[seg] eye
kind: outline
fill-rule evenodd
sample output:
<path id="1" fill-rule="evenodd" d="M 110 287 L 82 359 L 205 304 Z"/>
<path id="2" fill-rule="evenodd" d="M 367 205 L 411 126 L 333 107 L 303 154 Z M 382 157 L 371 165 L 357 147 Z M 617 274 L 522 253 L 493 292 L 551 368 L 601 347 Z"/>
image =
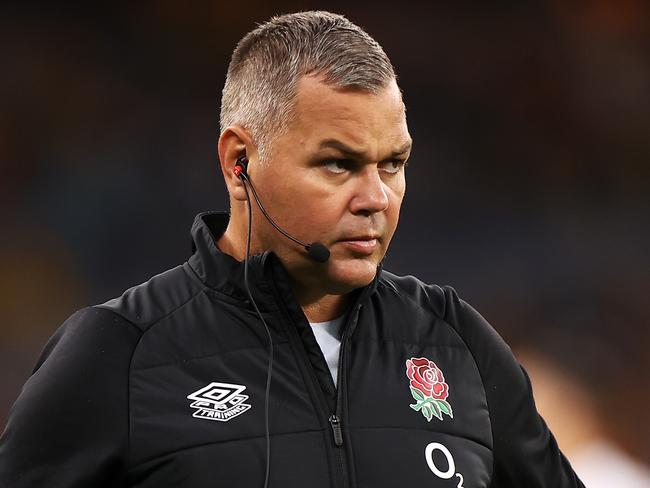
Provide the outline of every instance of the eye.
<path id="1" fill-rule="evenodd" d="M 329 159 L 324 161 L 323 162 L 323 166 L 329 171 L 336 174 L 340 174 L 345 172 L 348 168 L 349 164 L 349 160 L 339 159 Z"/>
<path id="2" fill-rule="evenodd" d="M 395 160 L 391 161 L 388 161 L 380 163 L 379 167 L 381 170 L 390 174 L 395 174 L 399 172 L 402 168 L 406 166 L 406 162 L 401 160 Z"/>

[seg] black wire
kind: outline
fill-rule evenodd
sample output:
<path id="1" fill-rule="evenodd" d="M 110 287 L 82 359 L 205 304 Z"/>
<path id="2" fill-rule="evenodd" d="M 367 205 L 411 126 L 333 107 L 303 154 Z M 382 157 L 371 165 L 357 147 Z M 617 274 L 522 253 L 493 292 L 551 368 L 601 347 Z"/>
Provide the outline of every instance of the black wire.
<path id="1" fill-rule="evenodd" d="M 264 215 L 268 220 L 278 231 L 291 240 L 296 243 L 302 246 L 308 250 L 309 246 L 290 235 L 285 231 L 279 227 L 266 211 L 259 198 L 255 188 L 252 182 L 246 173 L 242 172 L 239 176 L 243 177 L 250 186 L 254 197 L 260 209 Z M 250 214 L 250 199 L 248 199 L 249 204 L 249 216 Z M 247 198 L 248 198 L 248 193 L 246 190 Z"/>
<path id="2" fill-rule="evenodd" d="M 274 351 L 273 347 L 273 343 L 270 331 L 251 293 L 248 281 L 248 264 L 250 253 L 250 248 L 252 229 L 252 215 L 251 202 L 246 184 L 247 181 L 250 184 L 257 202 L 259 204 L 256 193 L 249 179 L 242 172 L 241 176 L 246 180 L 243 185 L 246 194 L 248 211 L 248 230 L 246 246 L 246 252 L 244 264 L 244 281 L 247 294 L 253 306 L 264 326 L 268 336 L 269 342 L 269 353 L 265 399 L 265 427 L 266 449 L 266 466 L 264 488 L 268 488 L 269 477 L 270 473 L 270 443 L 269 420 L 269 407 L 270 385 L 272 373 L 272 367 Z M 266 214 L 260 204 L 262 211 Z"/>

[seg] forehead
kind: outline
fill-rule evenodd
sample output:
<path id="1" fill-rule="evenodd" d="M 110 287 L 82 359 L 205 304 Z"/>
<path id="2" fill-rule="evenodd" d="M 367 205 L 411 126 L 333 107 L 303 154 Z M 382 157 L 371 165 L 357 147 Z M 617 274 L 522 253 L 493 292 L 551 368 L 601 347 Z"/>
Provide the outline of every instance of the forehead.
<path id="1" fill-rule="evenodd" d="M 340 88 L 324 83 L 320 78 L 313 76 L 304 76 L 299 81 L 293 115 L 287 134 L 294 142 L 309 146 L 325 139 L 336 139 L 364 150 L 380 149 L 385 146 L 403 145 L 410 141 L 406 122 L 405 111 L 400 91 L 394 80 L 376 94 L 351 88 Z"/>

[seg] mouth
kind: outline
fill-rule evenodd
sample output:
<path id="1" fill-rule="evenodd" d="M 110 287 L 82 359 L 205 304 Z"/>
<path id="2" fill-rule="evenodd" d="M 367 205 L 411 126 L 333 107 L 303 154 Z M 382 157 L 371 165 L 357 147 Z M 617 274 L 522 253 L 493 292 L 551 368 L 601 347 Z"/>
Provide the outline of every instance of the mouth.
<path id="1" fill-rule="evenodd" d="M 375 236 L 365 235 L 367 236 L 357 236 L 341 239 L 339 242 L 353 253 L 361 255 L 371 255 L 377 249 L 379 242 L 378 238 Z"/>

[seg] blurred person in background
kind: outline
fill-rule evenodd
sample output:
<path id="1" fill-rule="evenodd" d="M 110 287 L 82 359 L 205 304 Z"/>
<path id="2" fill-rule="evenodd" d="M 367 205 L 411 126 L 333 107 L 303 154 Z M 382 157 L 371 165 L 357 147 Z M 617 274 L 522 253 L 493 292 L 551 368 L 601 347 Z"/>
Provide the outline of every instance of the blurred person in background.
<path id="1" fill-rule="evenodd" d="M 358 27 L 338 15 L 313 12 L 275 18 L 245 36 L 233 55 L 223 97 L 219 156 L 231 199 L 231 214 L 209 212 L 198 215 L 193 226 L 194 253 L 189 261 L 125 292 L 120 298 L 75 312 L 51 339 L 15 405 L 0 443 L 0 482 L 13 487 L 132 486 L 211 486 L 221 484 L 296 486 L 389 486 L 412 485 L 487 487 L 581 487 L 580 483 L 535 409 L 528 379 L 503 341 L 482 317 L 453 291 L 383 271 L 381 264 L 396 226 L 405 189 L 404 167 L 411 145 L 401 95 L 392 66 L 380 46 Z M 274 230 L 251 181 L 256 180 L 261 198 L 290 232 L 314 238 L 328 246 L 310 244 L 307 255 Z M 268 441 L 273 434 L 272 457 Z"/>
<path id="2" fill-rule="evenodd" d="M 511 342 L 517 356 L 530 374 L 537 408 L 552 430 L 578 475 L 588 488 L 646 488 L 650 486 L 650 467 L 630 454 L 632 446 L 625 447 L 625 427 L 631 417 L 636 428 L 629 436 L 635 437 L 647 435 L 648 416 L 644 396 L 648 383 L 648 376 L 642 357 L 648 352 L 645 348 L 647 320 L 635 312 L 638 308 L 628 299 L 619 299 L 621 287 L 614 287 L 606 292 L 592 292 L 585 288 L 572 294 L 570 288 L 562 292 L 544 294 L 546 298 L 530 308 L 528 317 L 523 319 L 529 326 L 516 332 Z"/>

